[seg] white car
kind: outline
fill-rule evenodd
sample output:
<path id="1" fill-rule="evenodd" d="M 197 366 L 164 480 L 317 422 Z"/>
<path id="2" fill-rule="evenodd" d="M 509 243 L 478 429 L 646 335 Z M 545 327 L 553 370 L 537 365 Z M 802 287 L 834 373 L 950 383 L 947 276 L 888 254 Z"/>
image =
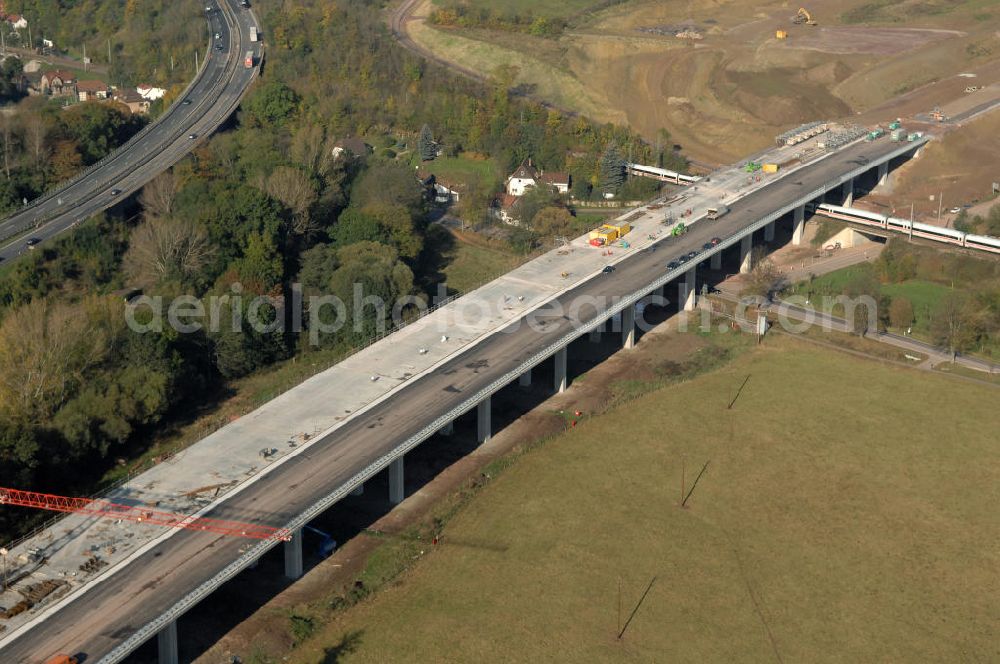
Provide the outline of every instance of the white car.
<path id="1" fill-rule="evenodd" d="M 952 207 L 949 212 L 952 214 L 958 214 L 962 211 L 962 207 Z"/>

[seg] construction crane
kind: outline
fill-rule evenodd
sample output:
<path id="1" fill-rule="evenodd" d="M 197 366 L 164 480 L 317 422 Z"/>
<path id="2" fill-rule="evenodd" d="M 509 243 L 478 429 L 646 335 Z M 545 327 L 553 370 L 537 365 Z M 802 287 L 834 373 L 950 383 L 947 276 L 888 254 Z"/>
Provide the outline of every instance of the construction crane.
<path id="1" fill-rule="evenodd" d="M 806 25 L 815 26 L 818 24 L 812 17 L 809 11 L 802 7 L 800 7 L 796 15 L 793 19 L 793 23 L 798 24 L 805 23 Z"/>
<path id="2" fill-rule="evenodd" d="M 209 532 L 252 539 L 289 541 L 293 535 L 288 530 L 259 525 L 187 515 L 152 509 L 144 506 L 133 506 L 116 503 L 103 499 L 74 498 L 0 487 L 0 505 L 7 505 L 25 507 L 104 518 L 124 520 L 167 527 Z"/>

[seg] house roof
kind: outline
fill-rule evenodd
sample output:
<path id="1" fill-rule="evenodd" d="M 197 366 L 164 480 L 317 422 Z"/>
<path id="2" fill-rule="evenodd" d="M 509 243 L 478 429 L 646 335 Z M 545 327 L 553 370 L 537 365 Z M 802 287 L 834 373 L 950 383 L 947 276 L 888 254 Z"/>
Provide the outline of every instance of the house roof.
<path id="1" fill-rule="evenodd" d="M 77 82 L 77 87 L 78 91 L 83 92 L 94 93 L 103 91 L 107 92 L 109 89 L 108 85 L 102 81 L 96 80 L 85 80 Z"/>
<path id="2" fill-rule="evenodd" d="M 499 199 L 499 203 L 501 208 L 508 211 L 514 208 L 519 202 L 521 200 L 520 197 L 514 196 L 510 194 L 503 194 Z"/>
<path id="3" fill-rule="evenodd" d="M 362 156 L 368 153 L 369 147 L 365 141 L 359 137 L 351 137 L 338 140 L 334 145 L 335 148 L 340 148 L 351 152 L 357 156 Z"/>
<path id="4" fill-rule="evenodd" d="M 61 79 L 64 83 L 73 82 L 76 80 L 74 75 L 70 72 L 63 70 L 48 70 L 43 73 L 43 77 L 50 81 L 55 78 Z"/>
<path id="5" fill-rule="evenodd" d="M 541 181 L 546 184 L 555 185 L 557 184 L 568 185 L 569 181 L 569 176 L 567 173 L 557 172 L 546 172 L 541 175 Z"/>
<path id="6" fill-rule="evenodd" d="M 114 98 L 124 103 L 149 102 L 145 98 L 140 95 L 137 90 L 130 88 L 124 88 L 116 91 Z"/>
<path id="7" fill-rule="evenodd" d="M 523 161 L 519 167 L 512 173 L 509 179 L 525 179 L 538 180 L 538 175 L 537 170 L 533 167 L 530 158 Z"/>

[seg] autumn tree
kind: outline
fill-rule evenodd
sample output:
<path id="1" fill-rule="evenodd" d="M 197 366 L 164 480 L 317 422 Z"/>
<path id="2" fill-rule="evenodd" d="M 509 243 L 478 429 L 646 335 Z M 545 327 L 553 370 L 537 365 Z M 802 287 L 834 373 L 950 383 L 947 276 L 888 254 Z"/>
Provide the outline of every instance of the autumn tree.
<path id="1" fill-rule="evenodd" d="M 203 227 L 190 220 L 154 217 L 144 222 L 132 232 L 128 251 L 123 260 L 124 269 L 132 284 L 145 288 L 171 280 L 182 282 L 189 280 L 205 267 L 216 253 L 210 241 L 208 233 Z"/>
<path id="2" fill-rule="evenodd" d="M 908 298 L 901 296 L 893 298 L 890 305 L 889 314 L 889 319 L 890 323 L 894 328 L 899 329 L 909 328 L 912 324 L 914 320 L 914 312 L 912 303 Z"/>
<path id="3" fill-rule="evenodd" d="M 287 166 L 278 166 L 264 182 L 263 190 L 269 195 L 284 204 L 293 214 L 291 230 L 295 235 L 307 235 L 316 230 L 310 223 L 310 209 L 317 199 L 316 185 L 307 173 L 298 168 Z"/>
<path id="4" fill-rule="evenodd" d="M 436 147 L 430 127 L 425 124 L 421 129 L 418 140 L 418 152 L 422 161 L 430 161 L 436 159 Z"/>
<path id="5" fill-rule="evenodd" d="M 172 214 L 178 188 L 176 179 L 172 172 L 168 170 L 155 177 L 144 186 L 138 202 L 143 206 L 147 220 L 151 217 L 168 217 Z"/>

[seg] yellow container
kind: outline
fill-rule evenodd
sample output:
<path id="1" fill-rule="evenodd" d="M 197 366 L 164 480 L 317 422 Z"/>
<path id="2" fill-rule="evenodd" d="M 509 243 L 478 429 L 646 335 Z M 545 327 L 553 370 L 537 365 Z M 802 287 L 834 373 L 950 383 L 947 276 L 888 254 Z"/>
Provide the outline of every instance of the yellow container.
<path id="1" fill-rule="evenodd" d="M 770 163 L 765 163 L 761 166 L 764 173 L 777 173 L 779 169 L 778 164 Z"/>

